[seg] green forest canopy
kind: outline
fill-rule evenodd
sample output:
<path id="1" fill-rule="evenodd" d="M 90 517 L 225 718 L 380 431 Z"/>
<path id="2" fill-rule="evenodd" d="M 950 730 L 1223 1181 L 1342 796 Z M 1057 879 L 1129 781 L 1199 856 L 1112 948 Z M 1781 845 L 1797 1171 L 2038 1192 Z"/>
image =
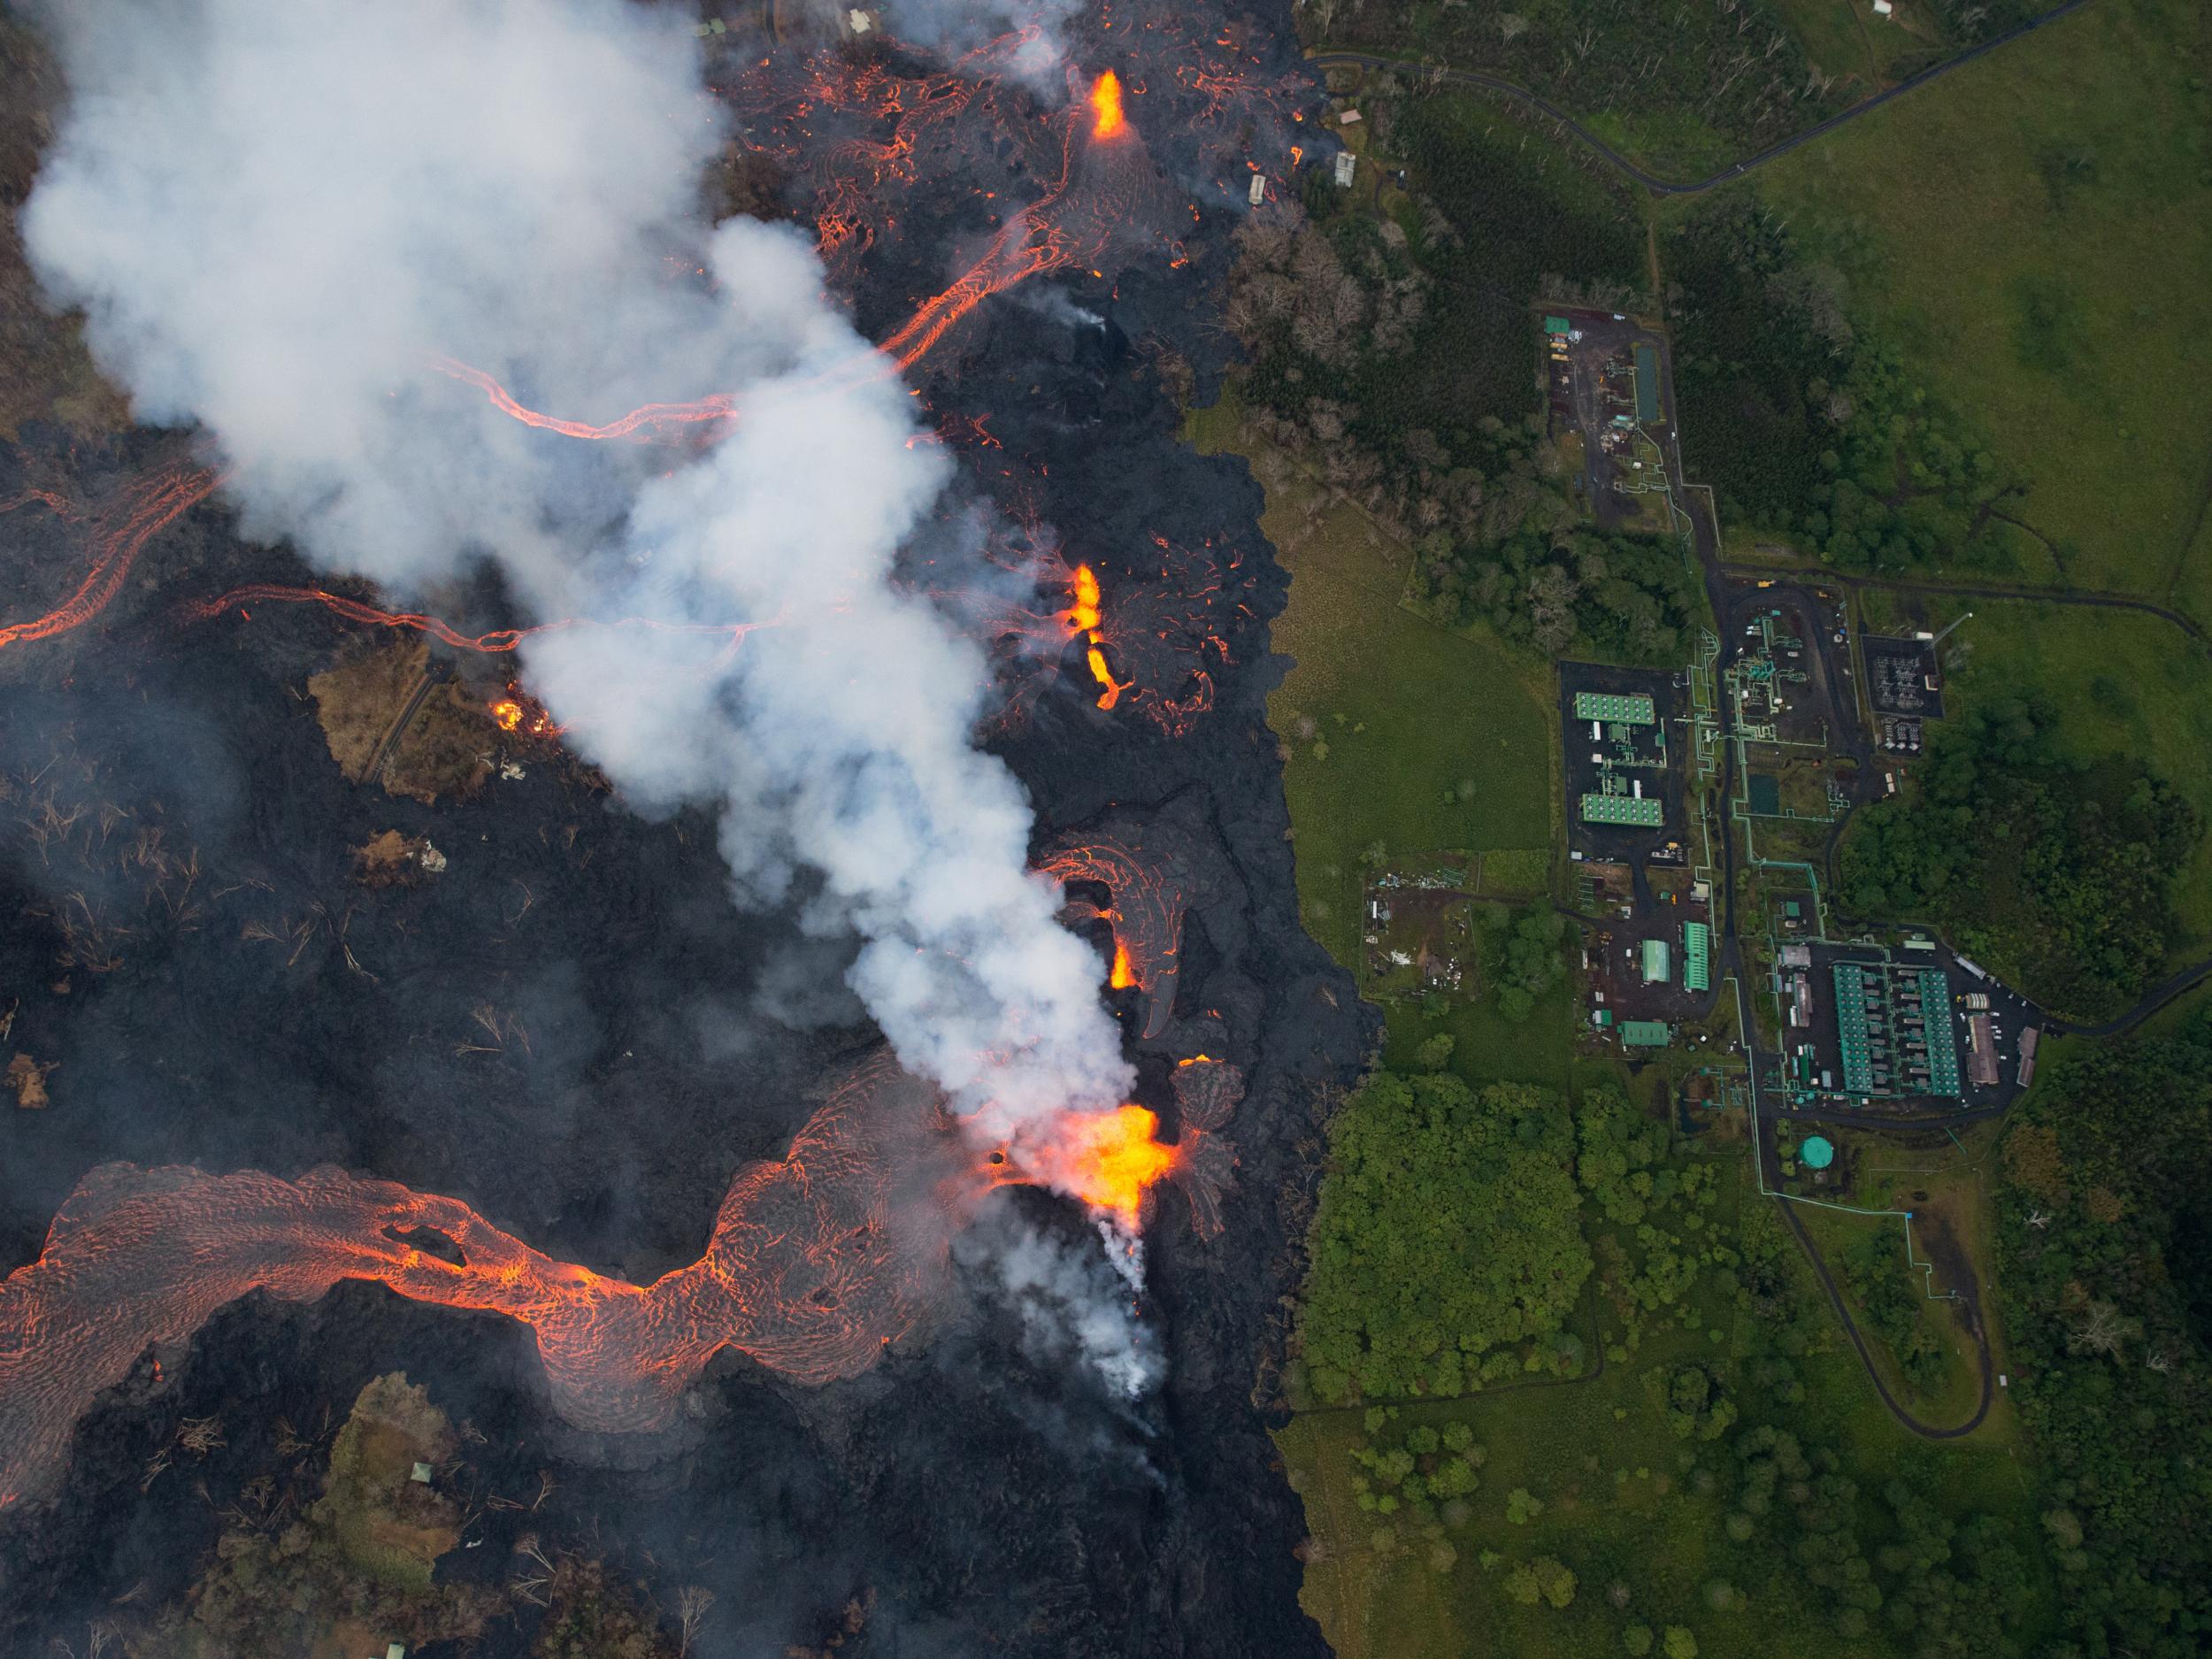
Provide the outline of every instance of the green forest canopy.
<path id="1" fill-rule="evenodd" d="M 2044 1468 L 2042 1522 L 2064 1575 L 2063 1613 L 2077 1644 L 2061 1652 L 2172 1659 L 2203 1654 L 2212 1643 L 2212 1015 L 2201 1011 L 2175 1036 L 2094 1051 L 2066 1062 L 2013 1118 L 2002 1146 L 2005 1173 L 1996 1230 L 2000 1285 L 2015 1372 L 2011 1392 Z"/>
<path id="2" fill-rule="evenodd" d="M 1563 1102 L 1550 1091 L 1528 1086 L 1493 1085 L 1477 1093 L 1449 1073 L 1410 1078 L 1378 1071 L 1340 1110 L 1330 1125 L 1331 1161 L 1310 1236 L 1311 1263 L 1302 1304 L 1298 1338 L 1314 1394 L 1325 1402 L 1457 1394 L 1486 1378 L 1558 1364 L 1559 1336 L 1593 1264 L 1579 1224 L 1572 1123 Z"/>
<path id="3" fill-rule="evenodd" d="M 2121 1011 L 2162 975 L 2176 924 L 2171 901 L 2174 875 L 2193 853 L 2203 828 L 2190 803 L 2139 758 L 2115 754 L 2091 764 L 2066 758 L 2054 741 L 2059 716 L 2046 698 L 2032 695 L 1995 699 L 1945 723 L 1932 739 L 1916 788 L 1857 814 L 1841 849 L 1840 902 L 1850 913 L 1867 918 L 1932 920 L 1960 947 L 2053 1010 L 2094 1019 Z"/>

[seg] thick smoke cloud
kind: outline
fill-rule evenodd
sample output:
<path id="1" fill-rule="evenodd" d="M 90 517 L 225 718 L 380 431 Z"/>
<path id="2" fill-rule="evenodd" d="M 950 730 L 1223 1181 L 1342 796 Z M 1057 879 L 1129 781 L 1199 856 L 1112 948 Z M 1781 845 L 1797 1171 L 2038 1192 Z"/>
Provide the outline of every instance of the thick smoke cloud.
<path id="1" fill-rule="evenodd" d="M 149 421 L 205 426 L 251 535 L 292 538 L 312 562 L 413 594 L 491 561 L 534 616 L 763 625 L 741 639 L 642 627 L 579 630 L 532 641 L 525 673 L 585 751 L 647 810 L 704 800 L 723 806 L 723 847 L 741 887 L 764 902 L 803 897 L 817 931 L 858 933 L 850 980 L 910 1068 L 939 1080 L 1005 1130 L 1059 1107 L 1111 1104 L 1127 1084 L 1091 950 L 1054 923 L 1055 893 L 1025 869 L 1032 817 L 1017 780 L 969 742 L 987 672 L 978 650 L 889 578 L 898 549 L 949 482 L 941 453 L 917 435 L 906 392 L 828 296 L 811 246 L 790 227 L 697 219 L 699 171 L 720 143 L 721 114 L 701 86 L 691 17 L 605 0 L 57 0 L 46 20 L 62 48 L 73 99 L 23 220 L 35 266 L 57 301 L 85 308 L 93 350 Z M 688 450 L 560 439 L 511 420 L 436 363 L 474 365 L 535 407 L 603 422 L 639 404 L 733 393 L 741 418 L 710 445 Z"/>

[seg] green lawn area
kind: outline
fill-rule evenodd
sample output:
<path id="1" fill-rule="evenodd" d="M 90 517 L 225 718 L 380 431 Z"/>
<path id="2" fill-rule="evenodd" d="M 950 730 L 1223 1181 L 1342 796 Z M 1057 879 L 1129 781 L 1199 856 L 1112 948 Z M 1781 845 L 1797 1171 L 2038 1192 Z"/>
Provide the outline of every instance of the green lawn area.
<path id="1" fill-rule="evenodd" d="M 1567 1087 L 1576 1025 L 1571 981 L 1564 978 L 1543 993 L 1526 1018 L 1516 1024 L 1500 1015 L 1494 993 L 1487 992 L 1471 1002 L 1453 999 L 1441 1018 L 1429 1018 L 1410 1002 L 1387 1007 L 1385 1065 L 1402 1071 L 1417 1070 L 1413 1056 L 1421 1041 L 1439 1032 L 1448 1032 L 1455 1040 L 1449 1070 L 1475 1085 L 1500 1082 L 1531 1083 L 1562 1091 Z"/>
<path id="2" fill-rule="evenodd" d="M 1800 1217 L 1842 1290 L 1862 1336 L 1869 1342 L 1892 1394 L 1919 1421 L 1939 1428 L 1965 1422 L 1972 1414 L 1979 1395 L 1979 1373 L 1974 1345 L 1945 1302 L 1929 1299 L 1926 1280 L 1918 1267 L 1906 1262 L 1902 1217 L 1886 1216 L 1859 1216 L 1802 1206 Z M 1940 1383 L 1927 1391 L 1917 1387 L 1903 1375 L 1893 1350 L 1870 1319 L 1846 1275 L 1845 1256 L 1871 1233 L 1880 1237 L 1896 1275 L 1910 1281 L 1921 1327 L 1941 1346 L 1944 1360 Z M 1979 1436 L 1992 1433 L 1987 1421 L 1975 1432 Z"/>
<path id="3" fill-rule="evenodd" d="M 2208 834 L 2173 886 L 2175 904 L 2185 937 L 2177 943 L 2184 954 L 2199 954 L 2212 937 L 2212 656 L 2171 624 L 2141 612 L 2021 602 L 1940 598 L 1925 601 L 1928 625 L 1939 629 L 1969 608 L 1974 614 L 1945 644 L 1954 665 L 1945 695 L 1952 710 L 1970 706 L 1978 695 L 2009 695 L 2030 687 L 2042 691 L 2063 712 L 2059 740 L 2083 759 L 2116 752 L 2144 757 L 2186 795 L 2208 826 Z"/>
<path id="4" fill-rule="evenodd" d="M 1289 753 L 1284 780 L 1294 833 L 1300 904 L 1307 930 L 1348 967 L 1357 962 L 1361 854 L 1379 842 L 1394 857 L 1446 849 L 1516 850 L 1548 848 L 1553 840 L 1553 727 L 1549 669 L 1489 637 L 1449 632 L 1401 607 L 1405 555 L 1349 505 L 1306 516 L 1313 487 L 1269 470 L 1280 457 L 1256 457 L 1269 493 L 1263 526 L 1292 578 L 1287 609 L 1273 626 L 1272 646 L 1294 664 L 1270 700 L 1270 721 Z M 1218 406 L 1192 415 L 1187 435 L 1203 452 L 1232 448 L 1236 433 L 1233 394 Z"/>
<path id="5" fill-rule="evenodd" d="M 1773 7 L 1801 43 L 1811 63 L 1826 75 L 1851 77 L 1850 96 L 1863 96 L 1905 76 L 1946 51 L 1939 33 L 1922 5 L 1905 0 L 1889 19 L 1875 16 L 1863 0 L 1772 0 Z"/>
<path id="6" fill-rule="evenodd" d="M 1939 395 L 1978 423 L 2031 484 L 2016 513 L 2067 554 L 2066 583 L 2170 598 L 2212 619 L 2212 577 L 2184 557 L 2205 549 L 2204 509 L 2212 474 L 2212 93 L 2207 93 L 2208 13 L 2194 0 L 2119 0 L 2092 5 L 1762 169 L 1752 186 L 1788 219 L 1809 252 L 1833 262 L 1849 279 L 1853 300 L 1904 347 Z"/>

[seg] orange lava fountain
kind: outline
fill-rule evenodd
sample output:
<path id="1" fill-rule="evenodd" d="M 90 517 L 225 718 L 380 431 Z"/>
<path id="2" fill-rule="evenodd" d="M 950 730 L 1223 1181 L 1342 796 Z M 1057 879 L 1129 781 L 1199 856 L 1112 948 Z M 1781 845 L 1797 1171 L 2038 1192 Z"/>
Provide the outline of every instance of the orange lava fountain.
<path id="1" fill-rule="evenodd" d="M 1156 1140 L 1157 1117 L 1141 1105 L 1125 1104 L 1112 1112 L 1067 1114 L 1056 1121 L 1052 1141 L 1028 1158 L 1037 1175 L 1112 1217 L 1133 1232 L 1139 1225 L 1151 1187 L 1175 1169 L 1178 1149 Z"/>
<path id="2" fill-rule="evenodd" d="M 1092 133 L 1094 139 L 1103 140 L 1115 138 L 1128 129 L 1123 104 L 1123 90 L 1118 74 L 1110 68 L 1096 77 L 1090 90 L 1089 102 L 1094 116 Z"/>
<path id="3" fill-rule="evenodd" d="M 1101 688 L 1095 705 L 1103 710 L 1111 710 L 1130 684 L 1114 680 L 1105 653 L 1102 629 L 1101 588 L 1093 567 L 1085 564 L 1077 565 L 1072 577 L 1073 603 L 1061 615 L 1071 634 L 1084 637 L 1087 642 L 1086 661 L 1095 681 Z"/>

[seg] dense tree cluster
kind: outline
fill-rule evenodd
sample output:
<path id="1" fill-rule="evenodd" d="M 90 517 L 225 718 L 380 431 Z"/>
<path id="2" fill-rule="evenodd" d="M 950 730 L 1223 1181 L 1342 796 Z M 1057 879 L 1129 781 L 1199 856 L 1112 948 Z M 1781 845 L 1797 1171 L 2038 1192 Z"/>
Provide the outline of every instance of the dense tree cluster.
<path id="1" fill-rule="evenodd" d="M 1687 1365 L 1678 1368 L 1666 1382 L 1667 1424 L 1678 1439 L 1718 1440 L 1737 1420 L 1739 1414 L 1734 1402 L 1725 1394 L 1715 1374 L 1701 1365 Z"/>
<path id="2" fill-rule="evenodd" d="M 1386 56 L 1420 53 L 1515 81 L 1585 115 L 1689 117 L 1746 150 L 1774 141 L 1842 107 L 1849 93 L 1838 73 L 1816 73 L 1776 7 L 1761 0 L 1724 0 L 1722 4 L 1684 8 L 1669 0 L 1619 0 L 1603 10 L 1531 5 L 1525 0 L 1474 0 L 1454 6 L 1420 6 L 1409 0 L 1310 0 L 1302 11 L 1302 31 L 1310 43 L 1363 48 Z"/>
<path id="3" fill-rule="evenodd" d="M 2002 511 L 2019 487 L 1981 436 L 1913 378 L 1901 353 L 1855 319 L 1847 279 L 1834 264 L 1805 257 L 1784 224 L 1754 198 L 1733 196 L 1689 216 L 1667 240 L 1676 344 L 1675 373 L 1686 472 L 1714 488 L 1724 515 L 1786 534 L 1838 567 L 1856 571 L 1914 569 L 1944 562 L 2000 570 L 2015 561 L 2013 529 Z"/>
<path id="4" fill-rule="evenodd" d="M 2195 848 L 2203 828 L 2191 804 L 2139 758 L 2114 755 L 2092 764 L 2069 757 L 2056 743 L 2057 714 L 2040 696 L 1993 697 L 1944 725 L 1931 741 L 1916 789 L 1856 814 L 1841 849 L 1840 901 L 1858 917 L 1926 919 L 1941 926 L 1960 947 L 2051 1009 L 2094 1019 L 2124 1009 L 2162 973 L 2174 926 L 2170 902 L 2174 875 Z"/>
<path id="5" fill-rule="evenodd" d="M 1493 543 L 1463 542 L 1440 531 L 1421 537 L 1416 546 L 1408 594 L 1429 615 L 1451 626 L 1485 619 L 1506 637 L 1552 656 L 1574 649 L 1615 660 L 1650 664 L 1678 664 L 1686 654 L 1686 641 L 1703 603 L 1700 585 L 1679 540 L 1594 533 L 1548 534 L 1525 526 Z"/>
<path id="6" fill-rule="evenodd" d="M 2047 1471 L 2042 1526 L 2062 1574 L 2068 1657 L 2130 1653 L 2140 1659 L 2184 1659 L 2212 1646 L 2212 1016 L 2200 1014 L 2173 1036 L 2100 1050 L 2065 1062 L 2016 1118 L 2005 1136 L 1998 1232 L 1999 1281 L 2015 1363 L 2012 1394 Z"/>
<path id="7" fill-rule="evenodd" d="M 1310 1240 L 1311 1260 L 1299 1319 L 1299 1343 L 1313 1393 L 1325 1402 L 1455 1394 L 1525 1371 L 1571 1371 L 1579 1363 L 1579 1345 L 1562 1342 L 1563 1323 L 1592 1268 L 1578 1222 L 1571 1122 L 1558 1097 L 1539 1087 L 1494 1085 L 1477 1092 L 1449 1074 L 1409 1078 L 1377 1071 L 1339 1111 L 1330 1125 L 1330 1160 Z"/>
<path id="8" fill-rule="evenodd" d="M 1886 1483 L 1878 1511 L 1872 1509 L 1833 1450 L 1807 1446 L 1787 1430 L 1764 1424 L 1737 1434 L 1731 1447 L 1732 1510 L 1723 1532 L 1738 1548 L 1737 1564 L 1749 1574 L 1782 1566 L 1790 1594 L 1809 1597 L 1816 1615 L 1847 1640 L 1890 1638 L 1894 1650 L 1918 1659 L 2000 1659 L 2021 1652 L 2018 1632 L 2030 1596 L 2033 1543 L 2004 1517 L 1973 1512 L 1955 1524 L 1937 1508 L 1924 1481 L 1899 1479 Z"/>
<path id="9" fill-rule="evenodd" d="M 1912 1269 L 1897 1233 L 1885 1227 L 1868 1233 L 1839 1255 L 1839 1266 L 1871 1332 L 1892 1352 L 1907 1383 L 1925 1394 L 1939 1389 L 1947 1367 L 1942 1345 L 1923 1317 L 1924 1292 L 1917 1271 Z"/>
<path id="10" fill-rule="evenodd" d="M 1486 1448 L 1475 1442 L 1472 1429 L 1462 1422 L 1440 1428 L 1423 1423 L 1406 1427 L 1393 1444 L 1386 1429 L 1399 1421 L 1396 1409 L 1370 1408 L 1366 1420 L 1367 1434 L 1354 1449 L 1354 1461 L 1362 1472 L 1352 1477 L 1356 1501 L 1361 1509 L 1388 1517 L 1405 1508 L 1417 1525 L 1435 1518 L 1432 1505 L 1448 1505 L 1474 1493 L 1481 1484 L 1478 1472 L 1486 1459 Z M 1461 1509 L 1453 1511 L 1455 1518 L 1463 1518 Z"/>
<path id="11" fill-rule="evenodd" d="M 1635 1110 L 1617 1090 L 1599 1089 L 1587 1092 L 1578 1102 L 1576 1114 L 1578 1149 L 1576 1169 L 1578 1183 L 1590 1194 L 1609 1221 L 1633 1227 L 1643 1221 L 1648 1203 L 1664 1204 L 1678 1183 L 1676 1171 L 1657 1167 L 1669 1150 L 1666 1129 Z"/>
<path id="12" fill-rule="evenodd" d="M 1562 943 L 1566 933 L 1564 919 L 1548 904 L 1532 906 L 1513 915 L 1507 925 L 1493 931 L 1484 956 L 1496 982 L 1499 1012 L 1516 1024 L 1527 1018 L 1538 998 L 1564 974 Z"/>

